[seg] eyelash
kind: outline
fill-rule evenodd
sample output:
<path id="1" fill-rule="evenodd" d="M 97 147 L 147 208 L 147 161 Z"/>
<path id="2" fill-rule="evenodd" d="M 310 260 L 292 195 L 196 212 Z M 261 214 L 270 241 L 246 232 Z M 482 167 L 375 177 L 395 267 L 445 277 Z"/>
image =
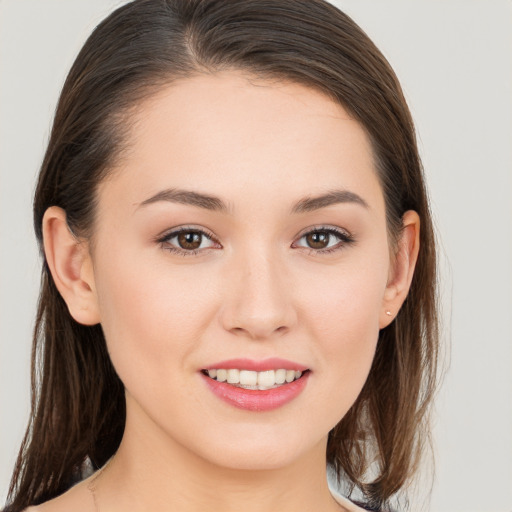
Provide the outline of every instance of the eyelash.
<path id="1" fill-rule="evenodd" d="M 331 226 L 327 227 L 323 226 L 315 226 L 299 236 L 297 240 L 300 240 L 305 237 L 314 233 L 325 233 L 329 235 L 333 235 L 340 240 L 334 247 L 323 249 L 316 249 L 304 246 L 297 246 L 292 243 L 292 247 L 300 247 L 307 250 L 308 254 L 329 254 L 343 249 L 344 247 L 355 243 L 355 239 L 352 235 L 345 231 Z M 188 227 L 181 227 L 165 234 L 156 240 L 162 247 L 166 251 L 186 257 L 196 255 L 211 248 L 196 249 L 188 250 L 172 246 L 169 241 L 183 233 L 194 233 L 205 237 L 209 240 L 220 245 L 213 234 L 203 229 Z"/>
<path id="2" fill-rule="evenodd" d="M 355 243 L 355 238 L 348 232 L 332 226 L 314 226 L 299 236 L 298 240 L 299 240 L 313 233 L 325 233 L 329 235 L 333 235 L 339 239 L 338 243 L 333 247 L 322 249 L 315 249 L 310 247 L 300 246 L 308 251 L 309 254 L 329 254 L 343 249 L 347 246 L 351 245 Z"/>
<path id="3" fill-rule="evenodd" d="M 169 241 L 183 233 L 193 233 L 198 234 L 220 245 L 220 244 L 216 239 L 213 234 L 203 229 L 192 227 L 186 227 L 186 226 L 171 231 L 158 238 L 156 242 L 160 243 L 163 249 L 175 254 L 186 257 L 187 256 L 193 256 L 198 254 L 206 249 L 200 249 L 186 250 L 178 247 L 170 246 Z"/>

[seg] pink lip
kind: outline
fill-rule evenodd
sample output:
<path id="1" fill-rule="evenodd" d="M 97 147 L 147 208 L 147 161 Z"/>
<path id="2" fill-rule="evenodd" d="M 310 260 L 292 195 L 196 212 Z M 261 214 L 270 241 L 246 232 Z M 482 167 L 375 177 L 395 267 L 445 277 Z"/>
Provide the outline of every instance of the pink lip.
<path id="1" fill-rule="evenodd" d="M 254 371 L 266 371 L 276 369 L 280 369 L 304 371 L 309 368 L 305 366 L 292 361 L 278 358 L 271 358 L 259 361 L 241 358 L 237 359 L 232 359 L 218 362 L 203 368 L 207 370 L 212 369 L 240 369 Z"/>
<path id="2" fill-rule="evenodd" d="M 291 401 L 295 398 L 304 390 L 311 372 L 308 371 L 299 379 L 272 389 L 266 390 L 253 390 L 236 387 L 225 382 L 219 382 L 202 373 L 201 376 L 210 390 L 217 396 L 224 401 L 235 407 L 251 411 L 269 411 L 280 407 Z M 226 368 L 226 366 L 219 366 L 216 368 Z M 246 369 L 247 367 L 243 365 L 242 368 Z"/>

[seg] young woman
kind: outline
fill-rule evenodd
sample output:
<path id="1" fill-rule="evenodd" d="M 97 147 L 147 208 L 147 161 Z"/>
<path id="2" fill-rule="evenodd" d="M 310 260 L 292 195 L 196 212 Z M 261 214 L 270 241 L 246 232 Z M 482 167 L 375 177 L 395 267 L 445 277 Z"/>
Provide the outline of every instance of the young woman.
<path id="1" fill-rule="evenodd" d="M 395 75 L 380 52 L 350 18 L 322 0 L 136 0 L 118 9 L 97 27 L 78 56 L 64 85 L 36 192 L 34 214 L 36 233 L 44 251 L 43 280 L 34 341 L 34 397 L 30 425 L 13 475 L 8 511 L 76 512 L 240 510 L 323 511 L 386 510 L 412 479 L 427 435 L 427 413 L 436 378 L 437 334 L 435 291 L 436 271 L 434 237 L 412 120 Z M 348 499 L 328 487 L 327 471 L 332 471 Z"/>

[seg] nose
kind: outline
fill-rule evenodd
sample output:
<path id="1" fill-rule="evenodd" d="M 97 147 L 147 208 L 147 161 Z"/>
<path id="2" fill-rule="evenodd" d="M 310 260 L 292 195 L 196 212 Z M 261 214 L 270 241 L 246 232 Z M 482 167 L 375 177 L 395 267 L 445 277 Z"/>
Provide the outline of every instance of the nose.
<path id="1" fill-rule="evenodd" d="M 250 256 L 240 257 L 230 266 L 228 282 L 224 291 L 224 299 L 221 314 L 221 321 L 224 328 L 233 334 L 256 340 L 261 340 L 287 333 L 297 323 L 297 316 L 292 299 L 292 284 L 289 278 L 289 274 L 276 256 L 264 251 L 252 252 Z"/>

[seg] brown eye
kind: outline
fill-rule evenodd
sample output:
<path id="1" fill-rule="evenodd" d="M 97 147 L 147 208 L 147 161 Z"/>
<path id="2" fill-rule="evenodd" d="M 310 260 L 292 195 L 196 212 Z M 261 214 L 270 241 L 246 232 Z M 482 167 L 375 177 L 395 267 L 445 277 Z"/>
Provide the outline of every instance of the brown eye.
<path id="1" fill-rule="evenodd" d="M 198 232 L 189 231 L 191 232 L 183 232 L 178 235 L 177 239 L 179 246 L 183 249 L 189 250 L 193 250 L 198 249 L 201 245 L 203 235 Z"/>
<path id="2" fill-rule="evenodd" d="M 321 254 L 328 253 L 340 250 L 349 245 L 354 243 L 354 238 L 347 232 L 336 227 L 328 227 L 324 228 L 317 228 L 303 234 L 291 247 L 301 247 L 313 250 Z"/>
<path id="3" fill-rule="evenodd" d="M 220 248 L 218 243 L 213 239 L 213 235 L 199 229 L 194 229 L 182 228 L 167 234 L 157 240 L 165 250 L 185 256 L 198 254 L 204 250 L 215 248 Z"/>
<path id="4" fill-rule="evenodd" d="M 330 239 L 331 235 L 326 232 L 317 231 L 310 233 L 305 236 L 306 242 L 309 247 L 315 249 L 322 249 L 326 248 L 329 244 Z"/>

